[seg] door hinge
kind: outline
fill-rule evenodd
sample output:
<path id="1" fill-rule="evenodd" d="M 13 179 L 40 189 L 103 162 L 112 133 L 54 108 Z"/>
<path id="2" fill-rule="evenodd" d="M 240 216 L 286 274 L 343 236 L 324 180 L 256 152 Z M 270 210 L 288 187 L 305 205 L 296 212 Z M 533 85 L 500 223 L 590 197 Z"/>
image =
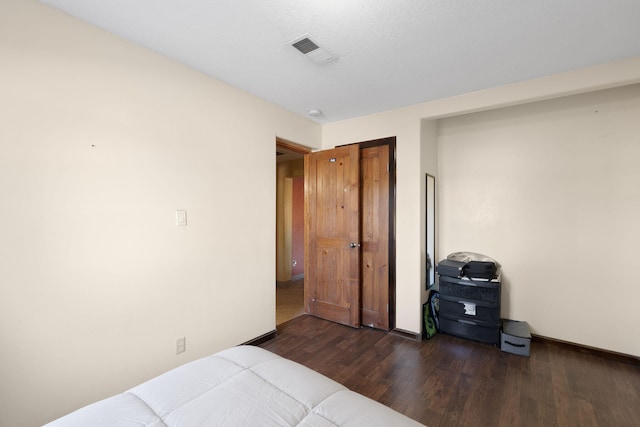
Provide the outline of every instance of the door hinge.
<path id="1" fill-rule="evenodd" d="M 389 304 L 386 304 L 386 312 L 389 313 Z"/>

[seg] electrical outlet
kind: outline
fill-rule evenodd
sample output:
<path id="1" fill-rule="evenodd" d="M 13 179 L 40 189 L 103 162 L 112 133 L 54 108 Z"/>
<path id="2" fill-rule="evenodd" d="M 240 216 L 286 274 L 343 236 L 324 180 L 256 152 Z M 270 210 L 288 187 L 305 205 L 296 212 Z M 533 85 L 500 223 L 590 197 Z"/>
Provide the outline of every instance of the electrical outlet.
<path id="1" fill-rule="evenodd" d="M 181 337 L 183 338 L 179 338 L 176 342 L 176 354 L 180 354 L 186 351 L 186 337 Z"/>

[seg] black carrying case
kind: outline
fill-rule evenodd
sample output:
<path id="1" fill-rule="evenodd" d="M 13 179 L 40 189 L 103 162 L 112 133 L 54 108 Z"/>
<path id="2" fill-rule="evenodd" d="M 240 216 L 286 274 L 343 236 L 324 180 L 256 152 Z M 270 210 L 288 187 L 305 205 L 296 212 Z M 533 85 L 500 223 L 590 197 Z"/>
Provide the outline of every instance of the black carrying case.
<path id="1" fill-rule="evenodd" d="M 445 276 L 459 278 L 464 275 L 464 268 L 467 263 L 448 259 L 443 259 L 445 260 L 440 261 L 436 267 L 436 272 L 441 276 Z"/>
<path id="2" fill-rule="evenodd" d="M 495 262 L 481 261 L 469 261 L 464 267 L 464 274 L 466 277 L 480 279 L 491 279 L 495 277 L 497 269 Z"/>

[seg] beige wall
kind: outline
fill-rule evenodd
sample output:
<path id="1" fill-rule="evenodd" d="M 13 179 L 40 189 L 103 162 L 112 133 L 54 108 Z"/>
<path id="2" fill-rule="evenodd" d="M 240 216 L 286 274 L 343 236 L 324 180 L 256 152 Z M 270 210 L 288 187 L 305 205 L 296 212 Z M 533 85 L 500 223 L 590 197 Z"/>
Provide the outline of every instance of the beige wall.
<path id="1" fill-rule="evenodd" d="M 640 81 L 640 62 L 638 58 L 328 125 L 322 127 L 30 0 L 1 0 L 0 7 L 0 193 L 2 200 L 0 235 L 0 403 L 3 423 L 17 427 L 38 425 L 86 403 L 117 392 L 176 365 L 270 331 L 275 327 L 275 136 L 316 148 L 396 135 L 398 143 L 397 202 L 397 327 L 419 332 L 424 266 L 424 174 L 435 167 L 433 159 L 446 143 L 434 140 L 439 118 Z M 556 318 L 539 322 L 520 296 L 531 292 L 528 281 L 524 256 L 504 263 L 510 283 L 506 295 L 509 315 L 533 321 L 534 330 L 550 336 L 635 354 L 640 350 L 621 341 L 635 335 L 626 331 L 598 334 L 573 322 L 556 330 Z M 629 160 L 623 153 L 637 154 L 629 141 L 601 132 L 602 138 L 620 143 L 615 159 L 586 155 L 585 161 L 610 182 L 600 181 L 576 166 L 603 198 L 609 197 L 602 186 L 618 192 L 612 200 L 619 216 L 636 213 L 628 178 L 638 179 L 628 167 L 619 175 L 606 175 L 614 168 L 606 162 Z M 563 216 L 577 241 L 591 221 L 607 224 L 616 239 L 601 231 L 595 236 L 605 267 L 622 267 L 629 259 L 616 256 L 631 246 L 622 223 L 601 207 L 575 225 Z M 608 310 L 618 309 L 614 316 L 586 312 L 576 303 L 568 315 L 608 326 L 606 330 L 637 324 L 637 318 L 618 300 Z M 442 231 L 453 228 L 442 220 L 450 195 L 441 165 L 437 166 Z M 440 232 L 440 255 L 463 243 L 456 234 Z M 619 297 L 631 302 L 638 288 L 629 280 L 616 284 Z M 579 302 L 609 301 L 612 293 L 595 295 L 593 278 Z M 187 209 L 189 226 L 175 227 L 175 209 Z M 537 114 L 533 109 L 524 123 L 508 115 L 511 124 L 530 128 Z M 187 336 L 187 353 L 175 356 L 175 340 Z M 582 288 L 575 281 L 560 290 L 563 299 Z M 483 124 L 479 129 L 492 145 L 496 130 Z M 570 188 L 580 196 L 587 188 L 569 179 Z M 451 162 L 451 152 L 441 152 L 443 164 Z M 449 147 L 469 145 L 469 140 L 459 139 Z M 586 111 L 576 123 L 590 125 Z M 620 120 L 608 114 L 597 122 Z M 242 169 L 232 160 L 242 153 Z M 561 174 L 561 167 L 555 163 L 554 174 Z M 443 139 L 453 136 L 441 129 Z"/>
<path id="2" fill-rule="evenodd" d="M 321 126 L 74 19 L 32 0 L 1 0 L 0 9 L 0 225 L 0 411 L 3 425 L 34 427 L 90 402 L 120 391 L 179 364 L 267 333 L 275 328 L 275 136 L 316 148 L 320 146 Z M 175 225 L 175 209 L 186 209 L 188 225 L 180 228 Z M 187 352 L 176 357 L 176 338 L 187 337 Z"/>
<path id="3" fill-rule="evenodd" d="M 640 120 L 640 84 L 624 87 L 441 120 L 438 127 L 438 154 L 440 201 L 440 247 L 443 254 L 461 250 L 480 252 L 496 258 L 503 266 L 503 317 L 528 321 L 536 334 L 640 356 L 640 341 L 636 339 L 640 316 L 635 304 L 640 298 L 638 243 L 640 239 Z"/>
<path id="4" fill-rule="evenodd" d="M 640 82 L 640 57 L 625 60 L 541 78 L 385 112 L 329 124 L 323 126 L 322 147 L 329 148 L 343 144 L 390 136 L 397 136 L 397 192 L 398 196 L 396 232 L 397 238 L 397 328 L 417 332 L 421 331 L 421 305 L 424 298 L 424 260 L 425 256 L 424 185 L 425 172 L 435 175 L 440 209 L 437 213 L 438 224 L 443 224 L 445 214 L 441 208 L 449 195 L 440 180 L 444 165 L 435 162 L 443 145 L 437 136 L 441 118 L 449 117 L 551 99 L 603 89 L 623 86 Z M 601 340 L 576 331 L 568 334 L 560 329 L 558 334 L 549 332 L 549 336 L 596 347 Z M 443 258 L 453 246 L 441 225 L 438 230 L 438 245 L 435 252 Z M 604 348 L 615 351 L 630 347 L 620 339 L 615 342 L 606 341 Z M 581 316 L 582 311 L 574 305 L 574 315 Z"/>
<path id="5" fill-rule="evenodd" d="M 434 216 L 433 230 L 430 230 L 429 241 L 433 248 L 434 253 L 430 254 L 433 277 L 433 283 L 435 284 L 436 277 L 435 272 L 435 266 L 439 259 L 439 255 L 436 236 L 439 231 L 437 206 L 439 206 L 438 200 L 439 192 L 436 191 L 438 180 L 434 177 L 438 176 L 437 154 L 437 140 L 438 120 L 423 120 L 421 123 L 421 178 L 420 176 L 421 187 L 420 192 L 422 200 L 420 207 L 420 211 L 421 263 L 420 267 L 421 275 L 421 303 L 426 302 L 428 295 L 426 286 L 427 282 L 432 283 L 431 278 L 426 275 L 426 262 L 428 249 L 427 242 L 427 226 L 426 222 L 427 214 L 427 196 L 426 174 L 433 176 L 436 184 L 432 190 L 434 193 L 433 197 L 431 211 Z"/>

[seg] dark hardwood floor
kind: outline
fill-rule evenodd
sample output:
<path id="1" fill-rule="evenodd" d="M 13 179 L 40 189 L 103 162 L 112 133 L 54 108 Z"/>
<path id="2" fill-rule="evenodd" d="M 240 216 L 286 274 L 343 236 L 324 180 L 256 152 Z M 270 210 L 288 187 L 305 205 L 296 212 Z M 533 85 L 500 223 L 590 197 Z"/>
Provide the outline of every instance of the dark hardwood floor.
<path id="1" fill-rule="evenodd" d="M 447 426 L 640 426 L 640 366 L 581 352 L 548 341 L 532 342 L 531 357 L 527 358 L 501 352 L 499 348 L 441 334 L 427 341 L 417 342 L 369 328 L 356 329 L 304 315 L 278 326 L 278 336 L 260 346 L 311 368 L 430 427 Z"/>

